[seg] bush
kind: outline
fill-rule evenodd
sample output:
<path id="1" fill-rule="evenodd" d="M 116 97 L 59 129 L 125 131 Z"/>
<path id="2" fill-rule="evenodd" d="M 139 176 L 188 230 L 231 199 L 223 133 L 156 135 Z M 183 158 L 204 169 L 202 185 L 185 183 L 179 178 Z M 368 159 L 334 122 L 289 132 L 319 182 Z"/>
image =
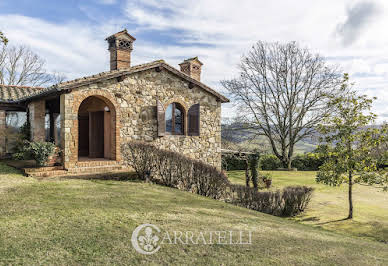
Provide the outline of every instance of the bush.
<path id="1" fill-rule="evenodd" d="M 281 161 L 274 155 L 270 154 L 268 155 L 264 155 L 260 157 L 259 165 L 260 165 L 261 170 L 276 170 L 282 166 Z"/>
<path id="2" fill-rule="evenodd" d="M 245 160 L 237 158 L 235 156 L 228 154 L 222 154 L 222 169 L 227 170 L 225 171 L 238 170 L 245 170 L 246 166 L 246 164 Z"/>
<path id="3" fill-rule="evenodd" d="M 55 150 L 56 147 L 54 143 L 48 142 L 34 142 L 24 141 L 22 146 L 20 147 L 18 152 L 13 155 L 13 158 L 21 160 L 26 159 L 32 159 L 36 161 L 38 167 L 39 166 L 43 166 L 47 163 L 49 156 L 53 154 Z"/>
<path id="4" fill-rule="evenodd" d="M 299 169 L 297 170 L 308 171 L 315 171 L 319 170 L 319 168 L 323 163 L 324 162 L 324 158 L 320 157 L 317 153 L 309 153 L 302 155 L 298 155 L 293 159 L 292 163 L 292 167 Z"/>
<path id="5" fill-rule="evenodd" d="M 282 216 L 293 216 L 298 214 L 304 211 L 311 199 L 312 193 L 314 189 L 312 187 L 302 186 L 288 186 L 290 187 L 285 187 L 283 190 L 282 197 L 284 202 L 284 206 L 282 212 Z"/>
<path id="6" fill-rule="evenodd" d="M 150 144 L 139 142 L 131 142 L 122 145 L 122 155 L 127 165 L 131 166 L 142 180 L 155 182 L 155 183 L 187 191 L 215 199 L 222 199 L 233 204 L 266 213 L 279 216 L 293 216 L 303 211 L 306 207 L 310 200 L 313 189 L 308 187 L 287 187 L 280 191 L 275 191 L 259 192 L 257 189 L 239 185 L 234 185 L 229 182 L 225 174 L 214 167 L 200 161 L 194 160 L 175 152 L 159 149 Z"/>
<path id="7" fill-rule="evenodd" d="M 272 183 L 272 175 L 269 173 L 265 173 L 261 175 L 261 178 L 263 183 L 268 190 L 271 187 Z"/>
<path id="8" fill-rule="evenodd" d="M 256 189 L 240 185 L 230 185 L 228 202 L 243 207 L 269 214 L 279 216 L 294 216 L 304 211 L 310 200 L 314 188 L 302 186 L 287 187 L 282 190 L 260 192 L 256 190 Z"/>
<path id="9" fill-rule="evenodd" d="M 126 163 L 134 169 L 137 174 L 142 180 L 151 181 L 163 185 L 188 191 L 215 199 L 222 199 L 225 195 L 226 187 L 230 184 L 225 174 L 214 167 L 204 163 L 187 157 L 175 152 L 159 149 L 150 144 L 138 142 L 131 142 L 122 145 L 122 154 Z"/>
<path id="10" fill-rule="evenodd" d="M 253 186 L 254 188 L 258 188 L 258 178 L 259 174 L 258 171 L 259 159 L 260 157 L 258 153 L 253 153 L 255 154 L 250 155 L 250 161 L 249 159 L 251 174 Z"/>

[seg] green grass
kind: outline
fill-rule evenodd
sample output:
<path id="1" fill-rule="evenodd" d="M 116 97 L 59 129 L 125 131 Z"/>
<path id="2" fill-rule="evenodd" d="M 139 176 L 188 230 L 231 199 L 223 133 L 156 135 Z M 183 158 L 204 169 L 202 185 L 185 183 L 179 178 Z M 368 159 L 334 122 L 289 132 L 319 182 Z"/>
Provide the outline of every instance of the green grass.
<path id="1" fill-rule="evenodd" d="M 384 192 L 380 189 L 372 187 L 359 185 L 354 186 L 354 220 L 342 220 L 348 215 L 348 207 L 347 188 L 346 184 L 339 187 L 332 187 L 321 184 L 317 184 L 315 181 L 316 172 L 312 171 L 299 171 L 295 172 L 281 171 L 262 171 L 271 173 L 273 177 L 273 189 L 291 185 L 305 185 L 314 187 L 315 189 L 311 202 L 306 212 L 293 219 L 303 223 L 321 227 L 330 230 L 357 236 L 372 238 L 376 240 L 388 243 L 388 192 Z M 230 171 L 228 174 L 231 181 L 235 183 L 245 184 L 245 176 L 244 171 Z"/>
<path id="2" fill-rule="evenodd" d="M 388 263 L 388 245 L 374 241 L 331 232 L 285 219 L 264 214 L 174 189 L 134 181 L 62 180 L 49 179 L 37 180 L 25 177 L 0 163 L 0 264 L 24 264 L 28 265 L 47 264 L 61 265 L 66 264 L 145 264 L 152 265 L 187 264 L 210 265 L 307 264 L 383 265 Z M 246 246 L 216 245 L 163 245 L 160 251 L 153 255 L 141 255 L 132 248 L 130 240 L 133 229 L 142 223 L 152 223 L 169 232 L 173 231 L 246 230 L 252 230 L 252 245 Z"/>

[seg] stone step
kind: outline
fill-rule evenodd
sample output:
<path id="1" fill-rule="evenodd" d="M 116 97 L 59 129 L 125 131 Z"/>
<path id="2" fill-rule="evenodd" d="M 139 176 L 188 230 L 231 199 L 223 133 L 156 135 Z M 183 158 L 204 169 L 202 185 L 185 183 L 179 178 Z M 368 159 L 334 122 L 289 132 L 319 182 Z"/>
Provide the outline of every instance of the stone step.
<path id="1" fill-rule="evenodd" d="M 124 173 L 124 172 L 128 173 L 129 169 L 125 169 L 114 161 L 103 161 L 104 165 L 98 166 L 94 165 L 102 162 L 98 161 L 93 161 L 90 167 L 90 162 L 84 162 L 89 164 L 87 167 L 78 167 L 66 170 L 64 170 L 62 166 L 49 167 L 33 168 L 27 168 L 23 169 L 27 176 L 36 177 L 80 177 L 84 178 L 84 176 L 92 176 L 89 178 L 93 178 L 93 176 L 98 176 L 103 179 L 104 175 L 110 176 L 108 175 L 115 175 L 118 173 Z M 86 164 L 80 164 L 83 165 L 88 165 Z"/>
<path id="2" fill-rule="evenodd" d="M 87 173 L 91 173 L 106 172 L 120 170 L 122 169 L 122 166 L 118 165 L 112 165 L 114 166 L 107 165 L 109 166 L 88 167 L 82 167 L 70 169 L 68 170 L 69 174 Z"/>
<path id="3" fill-rule="evenodd" d="M 88 167 L 94 167 L 109 166 L 113 166 L 117 165 L 117 162 L 112 160 L 100 160 L 102 161 L 97 160 L 95 161 L 92 160 L 88 161 L 81 161 L 77 162 L 76 166 L 81 168 Z"/>

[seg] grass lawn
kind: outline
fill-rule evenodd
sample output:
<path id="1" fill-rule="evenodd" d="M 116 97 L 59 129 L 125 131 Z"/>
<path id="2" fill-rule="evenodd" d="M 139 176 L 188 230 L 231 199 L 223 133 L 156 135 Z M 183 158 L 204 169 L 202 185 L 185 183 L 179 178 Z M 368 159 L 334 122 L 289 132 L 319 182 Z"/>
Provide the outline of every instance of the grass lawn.
<path id="1" fill-rule="evenodd" d="M 310 224 L 330 230 L 353 235 L 372 238 L 383 242 L 388 243 L 388 192 L 384 192 L 380 189 L 359 185 L 354 186 L 354 220 L 341 220 L 347 216 L 348 212 L 347 189 L 346 184 L 340 187 L 332 187 L 316 183 L 315 178 L 316 172 L 312 171 L 299 171 L 295 172 L 281 171 L 264 171 L 272 174 L 273 178 L 273 189 L 291 185 L 305 185 L 314 187 L 315 189 L 310 205 L 307 211 L 294 219 L 306 224 Z M 245 175 L 244 171 L 231 171 L 227 173 L 232 182 L 241 184 L 245 184 Z"/>
<path id="2" fill-rule="evenodd" d="M 0 264 L 25 264 L 29 265 L 44 264 L 148 264 L 152 265 L 161 264 L 235 265 L 282 264 L 309 264 L 384 265 L 388 264 L 388 245 L 366 239 L 339 234 L 290 220 L 264 214 L 174 189 L 132 181 L 64 180 L 47 179 L 39 180 L 24 177 L 17 172 L 0 163 Z M 143 223 L 151 223 L 166 231 L 207 231 L 252 230 L 252 245 L 163 245 L 159 251 L 152 255 L 143 255 L 136 252 L 131 245 L 130 237 L 134 228 Z"/>

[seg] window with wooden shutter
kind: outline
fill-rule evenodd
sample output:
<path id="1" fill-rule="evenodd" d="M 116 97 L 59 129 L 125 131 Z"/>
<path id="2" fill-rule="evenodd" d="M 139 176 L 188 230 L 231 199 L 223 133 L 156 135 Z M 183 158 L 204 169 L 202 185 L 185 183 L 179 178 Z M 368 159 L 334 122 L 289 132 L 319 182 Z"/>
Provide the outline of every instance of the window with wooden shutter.
<path id="1" fill-rule="evenodd" d="M 199 136 L 200 134 L 200 104 L 195 104 L 191 106 L 188 112 L 188 135 L 193 136 Z"/>
<path id="2" fill-rule="evenodd" d="M 183 106 L 180 104 L 175 102 L 168 105 L 168 106 L 165 112 L 165 121 L 166 129 L 165 133 L 167 134 L 176 135 L 184 135 L 185 131 L 184 127 L 185 119 L 185 112 Z"/>
<path id="3" fill-rule="evenodd" d="M 164 136 L 166 131 L 165 115 L 165 111 L 163 106 L 161 102 L 158 99 L 157 102 L 157 113 L 158 131 L 158 136 Z"/>

